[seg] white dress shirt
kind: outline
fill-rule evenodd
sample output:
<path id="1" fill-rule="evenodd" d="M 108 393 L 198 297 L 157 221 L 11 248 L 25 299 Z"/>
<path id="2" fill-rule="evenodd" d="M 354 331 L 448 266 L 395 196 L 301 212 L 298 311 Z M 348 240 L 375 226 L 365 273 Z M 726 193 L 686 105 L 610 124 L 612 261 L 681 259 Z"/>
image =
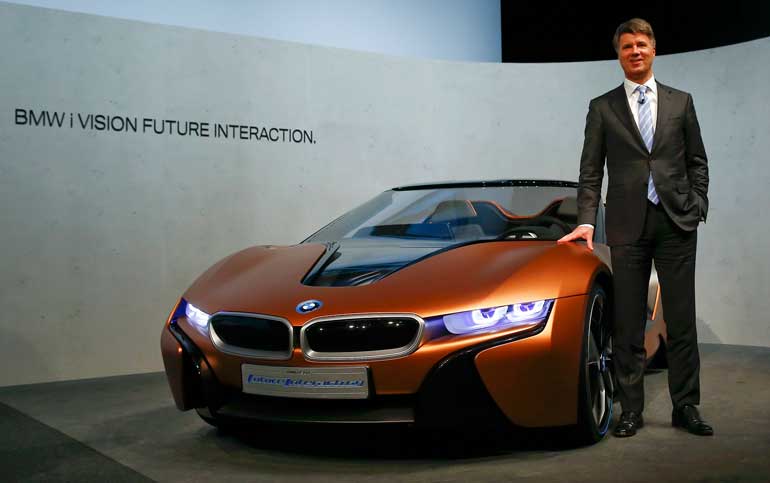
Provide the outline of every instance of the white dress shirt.
<path id="1" fill-rule="evenodd" d="M 638 128 L 639 122 L 639 109 L 640 105 L 638 101 L 640 94 L 636 89 L 639 85 L 641 85 L 624 78 L 624 87 L 629 105 L 630 110 L 633 116 L 635 122 Z M 652 116 L 653 130 L 656 129 L 657 121 L 657 106 L 658 102 L 657 87 L 654 76 L 651 76 L 651 78 L 643 84 L 649 88 L 646 94 L 647 102 L 649 102 Z"/>

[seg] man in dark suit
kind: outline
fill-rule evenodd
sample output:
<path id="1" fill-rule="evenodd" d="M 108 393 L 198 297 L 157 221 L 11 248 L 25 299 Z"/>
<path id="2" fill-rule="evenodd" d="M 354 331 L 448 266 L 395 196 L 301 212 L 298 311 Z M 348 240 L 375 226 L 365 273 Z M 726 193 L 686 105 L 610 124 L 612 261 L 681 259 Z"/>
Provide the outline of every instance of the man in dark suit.
<path id="1" fill-rule="evenodd" d="M 613 433 L 619 437 L 633 436 L 643 425 L 644 394 L 643 379 L 645 360 L 644 338 L 648 282 L 654 260 L 661 289 L 668 334 L 667 346 L 669 391 L 673 403 L 672 424 L 699 435 L 712 435 L 714 430 L 701 418 L 696 407 L 700 403 L 699 362 L 696 328 L 694 276 L 698 224 L 706 218 L 708 207 L 708 174 L 707 159 L 691 95 L 656 82 L 652 69 L 655 52 L 655 38 L 651 26 L 645 20 L 633 19 L 618 26 L 613 43 L 626 78 L 622 85 L 590 102 L 580 166 L 578 197 L 578 227 L 559 242 L 585 239 L 591 250 L 605 164 L 607 168 L 606 230 L 614 274 L 614 297 L 613 354 L 618 396 L 623 411 Z"/>

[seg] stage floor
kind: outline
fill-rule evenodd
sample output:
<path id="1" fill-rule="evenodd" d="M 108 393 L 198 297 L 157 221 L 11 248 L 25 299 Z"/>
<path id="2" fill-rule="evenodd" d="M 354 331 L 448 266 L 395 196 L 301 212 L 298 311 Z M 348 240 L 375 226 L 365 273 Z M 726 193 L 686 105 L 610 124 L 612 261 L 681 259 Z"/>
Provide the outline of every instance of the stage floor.
<path id="1" fill-rule="evenodd" d="M 770 481 L 770 348 L 703 344 L 701 348 L 703 393 L 700 413 L 715 427 L 715 437 L 697 437 L 670 427 L 670 404 L 665 371 L 646 375 L 645 427 L 633 438 L 619 439 L 609 436 L 594 447 L 562 448 L 546 434 L 519 441 L 507 435 L 463 435 L 417 432 L 408 428 L 284 426 L 251 428 L 258 434 L 240 435 L 222 433 L 202 422 L 194 412 L 179 412 L 175 408 L 163 373 L 158 373 L 0 388 L 0 481 L 298 481 L 380 481 L 441 482 L 458 481 L 614 481 L 656 483 L 666 481 Z"/>

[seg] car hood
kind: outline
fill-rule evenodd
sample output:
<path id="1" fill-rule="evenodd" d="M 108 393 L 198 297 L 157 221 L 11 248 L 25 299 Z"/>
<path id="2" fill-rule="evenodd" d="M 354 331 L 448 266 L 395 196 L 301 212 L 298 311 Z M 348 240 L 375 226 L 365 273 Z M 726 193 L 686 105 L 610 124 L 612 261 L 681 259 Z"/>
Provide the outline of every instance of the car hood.
<path id="1" fill-rule="evenodd" d="M 264 246 L 250 248 L 229 256 L 209 269 L 189 288 L 184 297 L 206 312 L 228 311 L 269 314 L 286 318 L 296 326 L 318 316 L 361 313 L 411 313 L 426 317 L 476 309 L 586 293 L 593 276 L 603 262 L 581 244 L 558 244 L 550 241 L 481 241 L 451 246 L 442 243 L 407 242 L 396 244 L 344 243 L 339 246 L 309 243 L 286 247 Z M 362 273 L 371 273 L 376 266 L 377 275 L 362 283 L 318 283 L 330 269 Z M 300 315 L 295 309 L 299 303 L 310 299 L 322 301 L 321 309 Z"/>

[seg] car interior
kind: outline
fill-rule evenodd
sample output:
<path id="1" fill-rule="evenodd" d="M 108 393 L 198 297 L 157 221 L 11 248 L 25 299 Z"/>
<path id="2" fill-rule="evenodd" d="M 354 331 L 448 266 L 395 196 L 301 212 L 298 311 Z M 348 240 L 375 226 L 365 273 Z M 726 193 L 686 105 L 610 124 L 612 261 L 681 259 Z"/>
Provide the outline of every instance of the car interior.
<path id="1" fill-rule="evenodd" d="M 492 237 L 503 239 L 534 239 L 555 240 L 572 231 L 577 222 L 577 204 L 575 196 L 556 199 L 538 214 L 522 216 L 510 212 L 496 202 L 484 200 L 446 200 L 439 203 L 433 212 L 425 219 L 424 224 L 445 226 L 448 234 L 455 239 L 472 239 Z"/>

